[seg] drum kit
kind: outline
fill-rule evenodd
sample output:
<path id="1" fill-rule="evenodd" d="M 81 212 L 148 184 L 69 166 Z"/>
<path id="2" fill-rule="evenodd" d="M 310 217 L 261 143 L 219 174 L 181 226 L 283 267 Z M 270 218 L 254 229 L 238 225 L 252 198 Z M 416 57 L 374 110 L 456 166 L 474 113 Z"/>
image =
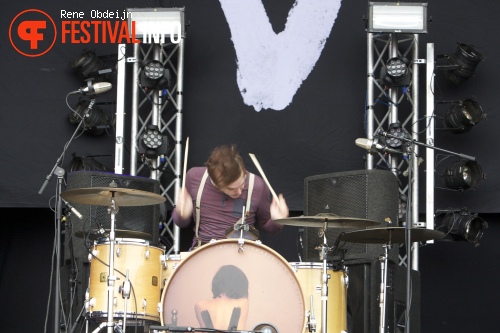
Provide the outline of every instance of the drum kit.
<path id="1" fill-rule="evenodd" d="M 387 248 L 394 244 L 404 243 L 406 239 L 405 227 L 372 228 L 380 223 L 371 220 L 338 216 L 333 214 L 324 214 L 286 218 L 274 222 L 284 225 L 320 228 L 323 242 L 318 248 L 320 252 L 320 262 L 288 262 L 278 253 L 259 241 L 237 238 L 215 240 L 188 253 L 165 256 L 164 249 L 152 246 L 137 232 L 115 229 L 115 218 L 120 206 L 137 206 L 158 204 L 166 201 L 164 196 L 144 191 L 114 187 L 99 187 L 68 190 L 60 195 L 67 201 L 83 204 L 107 206 L 111 217 L 110 229 L 90 234 L 94 244 L 89 254 L 90 264 L 89 286 L 85 302 L 85 319 L 99 324 L 94 333 L 106 328 L 109 333 L 125 331 L 128 324 L 142 322 L 153 331 L 178 332 L 215 332 L 222 329 L 226 332 L 245 332 L 300 333 L 312 332 L 331 333 L 347 332 L 347 309 L 346 305 L 347 275 L 345 270 L 335 271 L 328 262 L 328 254 L 338 246 L 339 241 L 359 243 L 386 244 L 386 252 L 380 267 L 387 267 Z M 213 299 L 213 280 L 222 266 L 235 266 L 241 270 L 248 280 L 247 307 L 241 321 L 228 331 L 227 327 L 203 328 L 196 329 L 200 322 L 194 310 L 199 301 Z M 443 237 L 443 233 L 425 229 L 413 229 L 412 241 L 425 241 Z M 327 243 L 327 231 L 332 228 L 368 228 L 357 231 L 341 234 L 335 244 L 330 247 Z M 381 306 L 381 318 L 380 331 L 384 332 L 385 302 Z M 385 300 L 386 273 L 382 283 L 380 299 Z"/>

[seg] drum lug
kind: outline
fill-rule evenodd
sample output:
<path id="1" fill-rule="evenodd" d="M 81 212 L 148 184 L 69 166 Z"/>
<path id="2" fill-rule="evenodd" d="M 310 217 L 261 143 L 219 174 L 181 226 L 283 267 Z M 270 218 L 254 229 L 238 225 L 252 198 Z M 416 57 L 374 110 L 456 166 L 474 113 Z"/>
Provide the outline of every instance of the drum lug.
<path id="1" fill-rule="evenodd" d="M 163 311 L 163 307 L 160 301 L 158 304 L 157 302 L 157 310 L 159 314 L 160 312 L 160 315 Z"/>
<path id="2" fill-rule="evenodd" d="M 167 269 L 168 268 L 167 264 L 166 255 L 160 255 L 160 260 L 161 266 L 163 269 Z"/>
<path id="3" fill-rule="evenodd" d="M 116 256 L 119 257 L 120 257 L 121 249 L 119 246 L 117 246 L 116 251 Z"/>
<path id="4" fill-rule="evenodd" d="M 150 253 L 149 249 L 145 251 L 145 258 L 148 259 L 149 259 L 150 255 Z"/>

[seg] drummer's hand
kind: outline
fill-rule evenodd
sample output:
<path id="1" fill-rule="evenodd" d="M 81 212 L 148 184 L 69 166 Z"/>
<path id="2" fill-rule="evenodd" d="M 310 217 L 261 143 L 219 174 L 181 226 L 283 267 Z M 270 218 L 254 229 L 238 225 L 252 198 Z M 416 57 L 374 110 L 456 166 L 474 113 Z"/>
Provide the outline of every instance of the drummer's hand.
<path id="1" fill-rule="evenodd" d="M 186 220 L 191 218 L 193 211 L 193 205 L 192 198 L 188 192 L 186 191 L 184 187 L 183 186 L 180 190 L 176 205 L 176 208 L 182 219 Z"/>
<path id="2" fill-rule="evenodd" d="M 278 203 L 273 196 L 273 200 L 270 207 L 271 218 L 272 220 L 276 220 L 286 218 L 289 216 L 289 210 L 285 200 L 282 194 L 279 194 L 278 199 Z"/>

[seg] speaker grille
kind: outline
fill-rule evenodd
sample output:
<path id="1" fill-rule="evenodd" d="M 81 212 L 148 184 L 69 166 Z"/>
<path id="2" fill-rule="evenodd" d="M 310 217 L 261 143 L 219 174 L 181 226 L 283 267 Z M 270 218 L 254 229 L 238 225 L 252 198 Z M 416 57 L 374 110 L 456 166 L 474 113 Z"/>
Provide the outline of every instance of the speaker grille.
<path id="1" fill-rule="evenodd" d="M 305 192 L 304 216 L 312 216 L 322 213 L 332 213 L 344 217 L 349 217 L 372 220 L 381 223 L 373 227 L 386 227 L 388 220 L 397 223 L 399 191 L 398 181 L 394 174 L 388 171 L 378 170 L 362 170 L 348 172 L 334 173 L 307 177 L 304 184 Z M 375 258 L 384 252 L 381 244 L 346 243 L 342 248 L 348 251 L 344 254 L 346 259 Z M 324 242 L 318 234 L 318 228 L 304 227 L 305 238 L 304 257 L 306 261 L 319 261 L 319 252 L 314 248 Z M 340 234 L 358 230 L 360 228 L 329 228 L 327 232 L 327 241 L 330 246 L 334 244 Z"/>
<path id="2" fill-rule="evenodd" d="M 110 187 L 112 182 L 120 188 L 134 189 L 159 194 L 160 192 L 160 186 L 159 181 L 147 178 L 110 173 L 93 171 L 76 171 L 68 174 L 68 190 L 83 188 Z M 115 229 L 140 232 L 146 240 L 157 242 L 159 238 L 159 205 L 148 205 L 146 206 L 130 206 L 118 207 L 118 212 L 115 217 Z M 77 258 L 87 259 L 88 248 L 89 244 L 84 244 L 84 241 L 81 237 L 81 233 L 100 228 L 110 229 L 111 225 L 111 217 L 106 206 L 90 205 L 74 203 L 72 204 L 83 216 L 82 221 L 72 214 L 70 218 L 72 226 L 71 232 L 73 236 L 74 255 Z M 80 233 L 79 237 L 75 237 L 75 233 Z"/>

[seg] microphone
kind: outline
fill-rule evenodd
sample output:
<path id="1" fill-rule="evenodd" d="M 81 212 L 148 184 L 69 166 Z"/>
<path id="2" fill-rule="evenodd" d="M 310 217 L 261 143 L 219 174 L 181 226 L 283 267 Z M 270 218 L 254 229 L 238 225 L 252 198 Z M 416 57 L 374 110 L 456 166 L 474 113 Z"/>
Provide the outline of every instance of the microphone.
<path id="1" fill-rule="evenodd" d="M 70 94 L 75 94 L 80 93 L 84 95 L 94 95 L 103 93 L 108 91 L 112 88 L 112 84 L 108 82 L 99 82 L 92 85 L 89 84 L 87 87 L 81 88 L 79 90 L 71 92 Z"/>
<path id="2" fill-rule="evenodd" d="M 73 206 L 68 202 L 65 200 L 61 198 L 62 200 L 65 204 L 70 210 L 72 213 L 76 215 L 79 219 L 83 219 L 83 217 L 81 213 Z"/>
<path id="3" fill-rule="evenodd" d="M 404 152 L 400 150 L 391 148 L 389 147 L 385 144 L 379 142 L 379 138 L 378 137 L 374 139 L 359 138 L 355 140 L 355 144 L 358 146 L 367 150 L 371 153 L 377 152 L 392 153 L 399 154 L 403 154 Z"/>

